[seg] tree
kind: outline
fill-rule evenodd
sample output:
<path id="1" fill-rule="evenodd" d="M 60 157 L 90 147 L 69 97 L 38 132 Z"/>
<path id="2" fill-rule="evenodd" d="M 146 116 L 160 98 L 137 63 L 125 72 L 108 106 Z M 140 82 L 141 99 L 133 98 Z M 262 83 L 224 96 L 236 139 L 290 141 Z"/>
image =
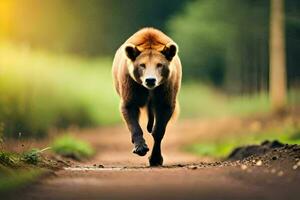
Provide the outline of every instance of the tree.
<path id="1" fill-rule="evenodd" d="M 229 94 L 244 94 L 246 95 L 266 89 L 268 81 L 268 63 L 269 17 L 269 0 L 228 0 L 224 1 L 216 0 L 198 0 L 192 2 L 187 5 L 183 12 L 178 14 L 170 19 L 168 23 L 171 37 L 178 43 L 180 50 L 180 56 L 182 60 L 185 80 L 191 78 L 212 83 L 216 86 L 222 88 Z"/>
<path id="2" fill-rule="evenodd" d="M 286 93 L 287 88 L 286 77 L 286 66 L 285 43 L 285 34 L 284 11 L 284 0 L 271 0 L 271 8 L 270 31 L 270 96 L 272 108 L 274 112 L 279 112 L 284 110 L 286 106 Z"/>

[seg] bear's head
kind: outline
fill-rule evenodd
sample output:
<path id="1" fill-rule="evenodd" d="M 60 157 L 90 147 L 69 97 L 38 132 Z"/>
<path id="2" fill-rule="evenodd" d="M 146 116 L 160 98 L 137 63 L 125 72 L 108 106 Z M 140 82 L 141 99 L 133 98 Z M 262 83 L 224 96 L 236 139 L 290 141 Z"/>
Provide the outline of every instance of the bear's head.
<path id="1" fill-rule="evenodd" d="M 164 83 L 169 77 L 172 71 L 170 63 L 172 62 L 172 60 L 177 53 L 178 48 L 176 44 L 171 42 L 164 46 L 161 50 L 153 49 L 145 49 L 141 50 L 137 47 L 132 44 L 126 44 L 124 49 L 128 59 L 127 63 L 128 69 L 130 75 L 135 81 L 143 86 L 148 89 L 153 89 L 158 86 Z"/>

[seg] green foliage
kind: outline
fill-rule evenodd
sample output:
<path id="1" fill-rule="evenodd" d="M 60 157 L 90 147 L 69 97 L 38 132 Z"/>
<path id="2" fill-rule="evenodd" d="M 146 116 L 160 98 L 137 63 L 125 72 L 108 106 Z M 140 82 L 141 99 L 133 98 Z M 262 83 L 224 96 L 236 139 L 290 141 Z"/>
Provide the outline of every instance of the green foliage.
<path id="1" fill-rule="evenodd" d="M 4 166 L 11 167 L 18 167 L 24 165 L 22 164 L 27 164 L 36 165 L 41 162 L 43 162 L 42 157 L 41 159 L 41 154 L 45 151 L 49 149 L 49 147 L 43 149 L 42 150 L 34 148 L 26 152 L 20 153 L 16 153 L 8 152 L 1 150 L 0 151 L 0 164 Z"/>
<path id="2" fill-rule="evenodd" d="M 66 127 L 72 124 L 81 126 L 104 125 L 115 123 L 120 120 L 118 112 L 118 98 L 112 86 L 111 73 L 110 69 L 111 65 L 111 59 L 86 59 L 69 56 L 55 56 L 51 54 L 40 51 L 31 51 L 25 47 L 17 47 L 7 43 L 1 43 L 0 48 L 0 121 L 3 126 L 5 135 L 10 136 L 17 137 L 21 131 L 23 137 L 34 136 L 36 137 L 45 135 L 48 130 L 53 127 Z"/>
<path id="3" fill-rule="evenodd" d="M 65 136 L 60 137 L 55 140 L 52 145 L 52 148 L 54 152 L 65 157 L 73 158 L 73 159 L 77 160 L 81 160 L 85 158 L 91 157 L 95 152 L 94 150 L 88 143 L 81 140 L 75 138 L 69 135 L 65 135 Z"/>
<path id="4" fill-rule="evenodd" d="M 250 93 L 268 89 L 269 57 L 269 0 L 261 0 L 257 1 L 251 0 L 228 0 L 224 1 L 216 0 L 196 0 L 187 4 L 183 11 L 176 14 L 167 23 L 171 37 L 177 42 L 180 48 L 180 56 L 182 60 L 185 80 L 192 78 L 212 83 L 222 89 L 235 94 Z M 298 66 L 299 60 L 296 55 L 299 50 L 299 45 L 296 45 L 299 38 L 299 24 L 294 21 L 299 21 L 300 17 L 295 10 L 299 11 L 300 5 L 297 1 L 287 0 L 286 3 L 287 35 L 286 39 L 287 43 L 287 63 L 288 79 L 289 85 L 297 84 L 300 71 Z"/>
<path id="5" fill-rule="evenodd" d="M 40 158 L 39 159 L 39 154 L 38 150 L 34 149 L 30 151 L 25 153 L 23 157 L 23 160 L 27 163 L 34 164 L 35 166 L 38 162 Z"/>
<path id="6" fill-rule="evenodd" d="M 22 154 L 21 160 L 25 162 L 26 163 L 30 164 L 37 165 L 40 160 L 41 162 L 41 153 L 51 148 L 48 147 L 41 150 L 39 149 L 33 149 L 27 152 L 23 153 L 23 156 Z"/>
<path id="7" fill-rule="evenodd" d="M 6 192 L 23 186 L 35 180 L 40 176 L 46 172 L 47 169 L 39 168 L 39 164 L 50 167 L 50 163 L 43 163 L 45 162 L 41 157 L 42 152 L 48 149 L 46 148 L 42 150 L 37 149 L 33 149 L 28 152 L 22 153 L 18 153 L 6 152 L 0 149 L 0 195 Z"/>
<path id="8" fill-rule="evenodd" d="M 284 126 L 278 127 L 272 127 L 265 130 L 256 131 L 256 132 L 251 131 L 244 134 L 244 133 L 239 136 L 234 136 L 227 137 L 225 136 L 208 142 L 204 141 L 190 145 L 185 147 L 185 150 L 199 155 L 210 156 L 218 158 L 223 158 L 229 155 L 230 152 L 235 148 L 239 146 L 254 144 L 259 144 L 263 141 L 268 140 L 272 141 L 273 140 L 278 140 L 281 142 L 291 144 L 300 144 L 300 127 L 294 124 L 285 124 Z"/>
<path id="9" fill-rule="evenodd" d="M 0 151 L 0 164 L 6 166 L 12 167 L 16 165 L 18 161 L 19 160 L 17 156 L 12 153 L 11 153 Z"/>
<path id="10" fill-rule="evenodd" d="M 0 1 L 0 5 L 11 4 L 6 10 L 7 13 L 12 14 L 13 18 L 8 30 L 1 27 L 0 35 L 13 40 L 20 40 L 34 46 L 47 48 L 57 52 L 67 52 L 78 53 L 86 55 L 111 55 L 116 49 L 116 47 L 123 43 L 128 37 L 139 29 L 145 26 L 153 26 L 159 28 L 164 28 L 164 24 L 167 18 L 178 10 L 187 0 L 173 0 L 171 4 L 168 0 L 153 0 L 149 1 L 133 0 L 128 1 L 116 0 L 93 0 L 85 1 L 81 0 L 77 1 L 61 0 L 30 0 L 30 2 L 15 0 L 10 0 L 10 3 Z M 2 26 L 2 20 L 0 17 L 0 23 Z M 6 15 L 3 20 L 5 24 Z"/>
<path id="11" fill-rule="evenodd" d="M 27 152 L 20 153 L 4 151 L 1 147 L 0 149 L 0 196 L 11 190 L 15 190 L 16 189 L 24 186 L 34 181 L 41 176 L 47 172 L 46 168 L 50 168 L 55 167 L 54 165 L 58 166 L 58 162 L 57 164 L 56 161 L 45 160 L 42 156 L 43 152 L 50 148 L 45 148 L 41 150 L 37 149 L 32 149 Z"/>
<path id="12" fill-rule="evenodd" d="M 265 0 L 259 3 L 255 3 L 247 1 L 231 0 L 226 1 L 210 0 L 199 0 L 191 2 L 187 5 L 183 12 L 172 18 L 168 23 L 171 35 L 178 43 L 180 47 L 181 57 L 185 67 L 184 69 L 186 76 L 209 81 L 219 86 L 226 86 L 227 81 L 232 90 L 239 89 L 240 85 L 245 84 L 245 80 L 242 80 L 244 74 L 241 72 L 247 72 L 247 70 L 241 70 L 249 66 L 254 70 L 257 64 L 248 59 L 256 58 L 256 55 L 248 49 L 252 48 L 258 51 L 257 46 L 258 41 L 267 36 L 268 24 L 267 18 L 268 14 L 268 6 Z M 267 43 L 260 43 L 264 48 L 262 53 L 267 54 Z M 259 63 L 261 68 L 267 67 L 265 63 Z M 251 74 L 247 74 L 249 77 Z"/>
<path id="13" fill-rule="evenodd" d="M 4 193 L 26 185 L 32 182 L 45 173 L 45 170 L 39 169 L 25 169 L 27 170 L 21 169 L 13 169 L 3 166 L 0 163 L 0 194 L 4 194 Z"/>
<path id="14" fill-rule="evenodd" d="M 171 2 L 167 0 L 154 0 L 150 1 L 132 0 L 126 2 L 119 0 L 106 1 L 102 0 L 79 1 L 73 2 L 66 0 L 33 0 L 29 3 L 25 1 L 11 0 L 9 1 L 0 1 L 1 6 L 6 11 L 0 19 L 1 30 L 0 38 L 28 44 L 33 47 L 44 48 L 57 52 L 70 52 L 86 56 L 112 56 L 118 46 L 124 42 L 129 36 L 144 26 L 153 26 L 162 30 L 172 37 L 179 45 L 184 68 L 184 74 L 185 80 L 192 78 L 213 83 L 217 86 L 233 93 L 247 93 L 268 89 L 269 16 L 270 0 L 175 0 Z M 300 3 L 295 0 L 286 0 L 285 4 L 287 64 L 288 86 L 298 85 L 297 81 L 300 74 L 298 65 L 300 47 L 299 43 L 300 17 L 299 13 Z M 24 114 L 15 118 L 23 118 Z M 20 123 L 22 127 L 28 125 Z M 84 108 L 82 115 L 86 114 Z"/>
<path id="15" fill-rule="evenodd" d="M 113 87 L 111 72 L 111 63 L 112 59 L 107 58 L 97 59 L 87 59 L 71 56 L 62 55 L 60 56 L 38 50 L 32 51 L 25 47 L 15 46 L 10 43 L 3 42 L 0 46 L 0 134 L 13 137 L 38 137 L 45 136 L 50 128 L 64 128 L 73 125 L 83 127 L 108 125 L 120 122 L 121 118 L 119 112 L 119 99 Z M 225 95 L 220 91 L 201 83 L 184 81 L 179 98 L 180 102 L 182 118 L 203 117 L 217 117 L 229 115 L 248 115 L 256 113 L 264 113 L 269 111 L 268 94 L 264 93 L 248 96 L 234 96 L 230 97 Z M 291 103 L 296 104 L 299 102 L 299 91 L 293 89 L 289 94 L 289 99 Z"/>
<path id="16" fill-rule="evenodd" d="M 206 85 L 202 83 L 192 82 L 185 82 L 182 86 L 179 96 L 180 110 L 180 117 L 185 118 L 210 118 L 217 117 L 240 116 L 250 116 L 256 114 L 262 114 L 270 112 L 270 105 L 269 96 L 267 92 L 262 92 L 257 94 L 247 95 L 227 95 L 216 89 L 212 87 Z M 300 93 L 299 89 L 290 89 L 288 92 L 288 106 L 292 108 L 298 106 L 300 101 Z"/>
<path id="17" fill-rule="evenodd" d="M 184 118 L 188 117 L 189 118 L 197 117 L 203 118 L 212 117 L 235 116 L 246 116 L 257 113 L 264 113 L 268 112 L 270 107 L 267 93 L 263 93 L 255 95 L 239 96 L 227 96 L 219 91 L 200 83 L 192 82 L 187 83 L 183 84 L 179 98 L 181 114 L 180 116 Z"/>

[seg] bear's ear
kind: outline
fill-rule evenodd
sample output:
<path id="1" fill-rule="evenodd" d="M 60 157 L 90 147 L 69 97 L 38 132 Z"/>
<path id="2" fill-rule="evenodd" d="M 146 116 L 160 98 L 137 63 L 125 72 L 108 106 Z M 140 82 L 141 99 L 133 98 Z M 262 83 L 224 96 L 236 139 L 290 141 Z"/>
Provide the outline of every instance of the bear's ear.
<path id="1" fill-rule="evenodd" d="M 167 44 L 166 44 L 164 48 L 161 52 L 166 58 L 167 60 L 171 61 L 176 54 L 177 54 L 178 48 L 176 44 L 172 42 L 171 42 Z"/>
<path id="2" fill-rule="evenodd" d="M 125 47 L 125 51 L 127 56 L 130 60 L 135 61 L 135 60 L 140 53 L 142 53 L 132 44 L 127 44 Z"/>

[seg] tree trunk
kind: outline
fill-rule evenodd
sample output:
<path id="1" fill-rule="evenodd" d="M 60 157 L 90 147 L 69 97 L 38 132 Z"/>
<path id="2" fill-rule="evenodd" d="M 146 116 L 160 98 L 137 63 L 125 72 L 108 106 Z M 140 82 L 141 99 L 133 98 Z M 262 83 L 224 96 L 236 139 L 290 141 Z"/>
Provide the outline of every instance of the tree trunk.
<path id="1" fill-rule="evenodd" d="M 271 0 L 271 8 L 270 31 L 270 95 L 272 110 L 275 112 L 280 112 L 285 110 L 286 106 L 287 97 L 286 96 L 287 91 L 286 76 L 286 66 L 285 43 L 285 37 L 284 14 L 284 0 Z"/>

